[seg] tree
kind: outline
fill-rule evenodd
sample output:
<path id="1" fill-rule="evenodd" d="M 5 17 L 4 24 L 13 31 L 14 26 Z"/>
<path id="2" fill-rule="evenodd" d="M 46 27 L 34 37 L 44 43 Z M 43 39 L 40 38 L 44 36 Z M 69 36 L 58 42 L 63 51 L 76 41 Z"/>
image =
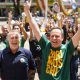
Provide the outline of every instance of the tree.
<path id="1" fill-rule="evenodd" d="M 11 0 L 13 1 L 14 11 L 14 17 L 18 18 L 20 14 L 20 0 Z"/>

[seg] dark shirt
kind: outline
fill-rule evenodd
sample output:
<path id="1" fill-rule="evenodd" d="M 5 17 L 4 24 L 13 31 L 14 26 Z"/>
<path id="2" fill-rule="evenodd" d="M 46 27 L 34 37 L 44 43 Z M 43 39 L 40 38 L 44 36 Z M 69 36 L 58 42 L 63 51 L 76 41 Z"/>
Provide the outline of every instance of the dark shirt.
<path id="1" fill-rule="evenodd" d="M 80 51 L 79 53 L 76 49 L 74 53 L 76 55 L 72 55 L 70 63 L 70 80 L 79 80 L 78 77 L 79 77 L 78 72 L 78 66 L 80 62 Z"/>
<path id="2" fill-rule="evenodd" d="M 30 51 L 31 51 L 34 58 L 40 57 L 41 59 L 41 52 L 42 54 L 41 48 L 36 40 L 31 40 L 33 41 L 29 41 L 30 47 Z"/>
<path id="3" fill-rule="evenodd" d="M 31 69 L 35 69 L 35 63 L 32 56 L 31 52 L 23 48 L 19 48 L 17 52 L 15 53 L 17 54 L 12 54 L 11 50 L 9 49 L 11 48 L 8 48 L 4 49 L 2 52 L 1 50 L 0 59 L 0 63 L 1 75 L 1 79 L 4 80 L 28 80 L 28 70 Z"/>

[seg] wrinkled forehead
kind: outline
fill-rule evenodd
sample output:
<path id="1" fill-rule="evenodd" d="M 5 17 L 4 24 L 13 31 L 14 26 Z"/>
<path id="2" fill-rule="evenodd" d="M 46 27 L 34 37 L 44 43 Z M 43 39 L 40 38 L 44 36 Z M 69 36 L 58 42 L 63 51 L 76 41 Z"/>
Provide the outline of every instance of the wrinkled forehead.
<path id="1" fill-rule="evenodd" d="M 52 29 L 50 33 L 58 33 L 62 34 L 62 30 L 58 29 L 53 29 L 53 31 Z"/>
<path id="2" fill-rule="evenodd" d="M 7 27 L 8 26 L 4 25 L 3 24 L 2 29 L 7 29 Z"/>
<path id="3" fill-rule="evenodd" d="M 18 28 L 20 27 L 17 25 L 13 27 L 15 28 L 13 29 Z"/>
<path id="4" fill-rule="evenodd" d="M 9 37 L 18 37 L 18 34 L 17 34 L 13 33 L 15 34 L 10 34 Z"/>
<path id="5" fill-rule="evenodd" d="M 14 37 L 18 37 L 19 38 L 20 37 L 19 33 L 15 32 L 11 32 L 10 34 L 9 32 L 9 36 L 8 34 L 9 38 Z"/>

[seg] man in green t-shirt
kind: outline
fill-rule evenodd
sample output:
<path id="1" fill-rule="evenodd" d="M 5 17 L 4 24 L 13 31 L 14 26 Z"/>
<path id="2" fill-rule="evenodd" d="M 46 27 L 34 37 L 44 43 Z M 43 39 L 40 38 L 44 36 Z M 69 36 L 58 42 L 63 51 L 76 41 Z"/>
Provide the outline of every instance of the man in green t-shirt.
<path id="1" fill-rule="evenodd" d="M 27 17 L 28 17 L 28 21 L 30 26 L 34 33 L 34 34 L 40 45 L 42 50 L 42 60 L 40 80 L 70 80 L 70 58 L 72 55 L 72 54 L 77 46 L 80 39 L 80 25 L 77 26 L 79 27 L 77 32 L 68 43 L 64 45 L 62 44 L 63 38 L 63 33 L 61 29 L 57 27 L 58 28 L 53 28 L 50 33 L 50 41 L 48 40 L 47 39 L 45 36 L 41 35 L 41 33 L 37 24 L 33 19 L 30 13 L 30 3 L 27 1 L 24 5 L 24 11 Z"/>

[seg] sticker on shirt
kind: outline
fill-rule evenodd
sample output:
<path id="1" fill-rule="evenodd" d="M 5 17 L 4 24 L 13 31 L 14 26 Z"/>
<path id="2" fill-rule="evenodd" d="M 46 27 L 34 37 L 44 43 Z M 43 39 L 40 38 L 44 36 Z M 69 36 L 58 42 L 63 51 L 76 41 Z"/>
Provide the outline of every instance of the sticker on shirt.
<path id="1" fill-rule="evenodd" d="M 28 61 L 27 58 L 21 57 L 20 60 L 21 63 L 26 63 L 24 64 L 28 65 Z"/>
<path id="2" fill-rule="evenodd" d="M 58 51 L 56 51 L 50 50 L 50 55 L 49 55 L 47 64 L 46 69 L 46 73 L 52 75 L 52 76 L 56 76 L 59 71 L 62 67 L 63 65 L 62 61 L 63 57 L 62 50 Z"/>

